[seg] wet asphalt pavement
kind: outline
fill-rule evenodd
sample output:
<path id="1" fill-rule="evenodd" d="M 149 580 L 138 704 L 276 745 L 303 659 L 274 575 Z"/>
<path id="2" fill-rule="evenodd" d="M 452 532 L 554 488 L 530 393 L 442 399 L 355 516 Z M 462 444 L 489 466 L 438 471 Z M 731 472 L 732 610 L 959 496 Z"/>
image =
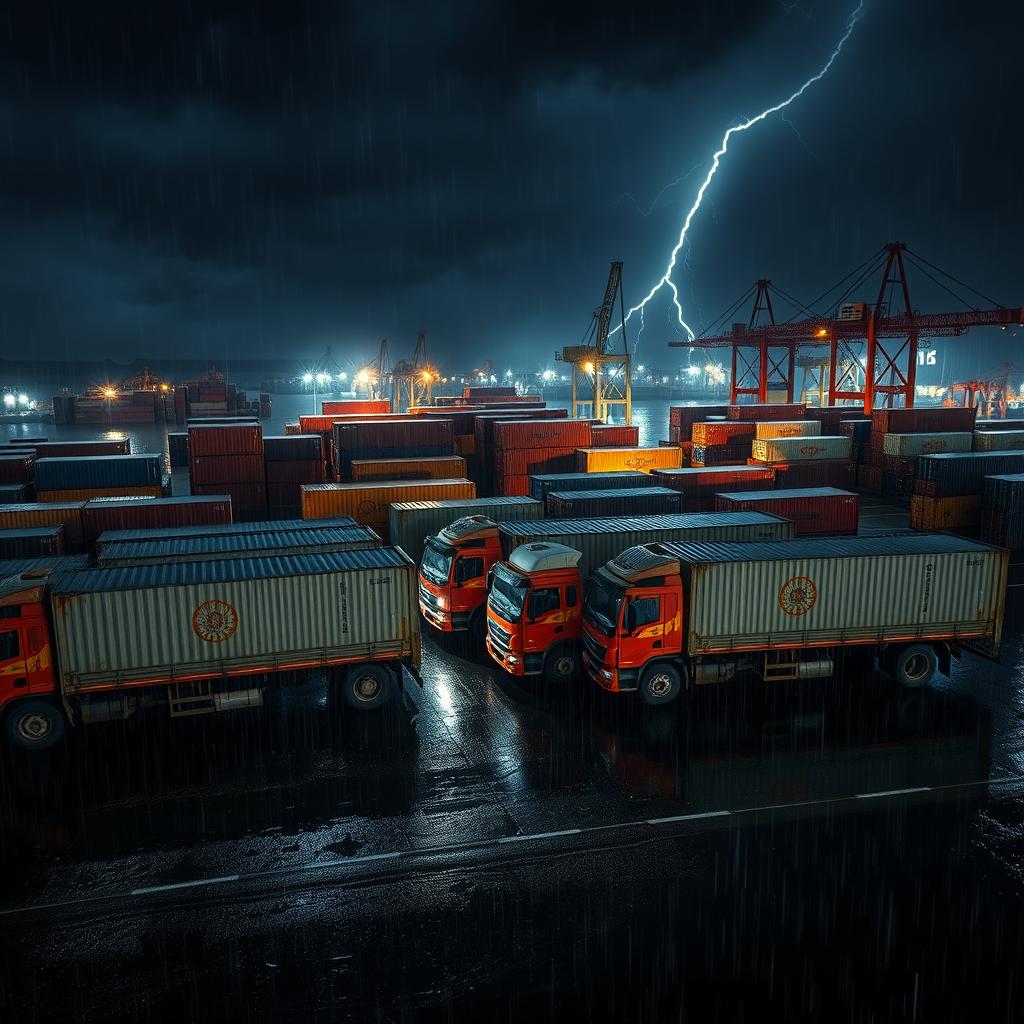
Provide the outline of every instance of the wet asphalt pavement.
<path id="1" fill-rule="evenodd" d="M 521 1020 L 1020 1020 L 1024 870 L 1024 578 L 1013 577 L 1001 665 L 969 657 L 927 691 L 905 692 L 853 662 L 836 681 L 762 687 L 747 683 L 699 692 L 690 707 L 649 710 L 580 685 L 563 694 L 508 679 L 452 640 L 432 636 L 425 645 L 424 690 L 409 681 L 405 698 L 380 715 L 353 715 L 335 706 L 322 678 L 277 693 L 262 711 L 170 722 L 158 717 L 86 730 L 67 751 L 41 762 L 9 760 L 0 772 L 0 1020 L 516 1021 Z M 898 526 L 896 511 L 877 505 L 865 516 L 865 529 Z"/>

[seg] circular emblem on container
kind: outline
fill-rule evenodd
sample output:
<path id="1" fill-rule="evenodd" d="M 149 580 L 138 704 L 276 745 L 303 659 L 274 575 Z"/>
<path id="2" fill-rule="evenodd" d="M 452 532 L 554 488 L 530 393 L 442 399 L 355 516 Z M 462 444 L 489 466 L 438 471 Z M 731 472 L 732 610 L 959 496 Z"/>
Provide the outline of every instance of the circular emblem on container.
<path id="1" fill-rule="evenodd" d="M 779 592 L 779 606 L 787 615 L 796 616 L 805 614 L 813 608 L 817 598 L 817 592 L 815 584 L 808 577 L 798 576 L 790 579 L 782 586 Z"/>
<path id="2" fill-rule="evenodd" d="M 219 600 L 209 600 L 199 605 L 195 610 L 192 617 L 192 629 L 202 640 L 212 643 L 220 643 L 231 637 L 238 627 L 238 614 L 232 606 Z"/>

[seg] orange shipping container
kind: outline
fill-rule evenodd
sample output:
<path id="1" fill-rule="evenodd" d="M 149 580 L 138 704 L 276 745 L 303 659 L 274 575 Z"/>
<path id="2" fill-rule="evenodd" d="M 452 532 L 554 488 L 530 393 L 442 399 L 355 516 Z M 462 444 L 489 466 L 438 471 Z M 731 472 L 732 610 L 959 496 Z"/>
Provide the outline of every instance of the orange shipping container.
<path id="1" fill-rule="evenodd" d="M 83 550 L 82 510 L 87 502 L 83 500 L 58 503 L 24 503 L 0 505 L 0 529 L 29 529 L 60 525 L 64 527 L 65 546 L 68 552 L 77 552 Z"/>
<path id="2" fill-rule="evenodd" d="M 384 525 L 388 523 L 389 505 L 396 502 L 427 501 L 456 498 L 473 498 L 477 497 L 475 484 L 465 479 L 434 480 L 304 485 L 301 490 L 302 514 L 303 519 L 331 518 L 345 515 L 352 516 L 358 523 L 366 525 Z"/>
<path id="3" fill-rule="evenodd" d="M 980 522 L 981 504 L 982 499 L 980 495 L 975 495 L 935 498 L 914 494 L 911 499 L 910 526 L 914 529 L 928 531 L 978 527 Z"/>
<path id="4" fill-rule="evenodd" d="M 677 447 L 648 447 L 644 448 L 586 448 L 577 450 L 577 469 L 581 472 L 641 471 L 647 473 L 654 469 L 672 469 L 681 467 L 681 449 Z"/>
<path id="5" fill-rule="evenodd" d="M 454 439 L 455 445 L 455 450 L 458 455 L 465 456 L 473 455 L 475 452 L 475 435 L 470 434 L 466 435 L 455 435 Z"/>
<path id="6" fill-rule="evenodd" d="M 437 457 L 411 458 L 359 459 L 351 461 L 351 475 L 353 481 L 444 480 L 466 478 L 466 460 L 459 456 L 435 456 Z"/>

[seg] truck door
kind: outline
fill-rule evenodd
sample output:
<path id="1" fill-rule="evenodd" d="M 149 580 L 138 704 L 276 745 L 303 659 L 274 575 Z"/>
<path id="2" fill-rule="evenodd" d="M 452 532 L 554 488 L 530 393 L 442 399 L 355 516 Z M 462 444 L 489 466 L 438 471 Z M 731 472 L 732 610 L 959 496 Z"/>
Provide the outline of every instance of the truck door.
<path id="1" fill-rule="evenodd" d="M 670 592 L 652 592 L 637 594 L 628 598 L 622 614 L 622 626 L 619 639 L 619 667 L 625 669 L 638 669 L 658 655 L 678 653 L 680 649 L 680 637 L 678 607 L 678 596 Z"/>
<path id="2" fill-rule="evenodd" d="M 6 623 L 0 620 L 0 704 L 29 692 L 29 681 L 22 636 L 23 631 L 11 623 Z"/>
<path id="3" fill-rule="evenodd" d="M 482 593 L 485 589 L 484 558 L 481 554 L 473 556 L 462 556 L 457 559 L 455 571 L 455 583 L 457 588 L 479 589 Z"/>

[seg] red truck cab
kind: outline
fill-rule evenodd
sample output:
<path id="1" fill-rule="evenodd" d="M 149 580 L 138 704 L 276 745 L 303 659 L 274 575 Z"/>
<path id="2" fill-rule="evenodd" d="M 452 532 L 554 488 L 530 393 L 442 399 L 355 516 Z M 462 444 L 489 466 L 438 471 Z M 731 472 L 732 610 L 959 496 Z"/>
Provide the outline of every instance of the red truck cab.
<path id="1" fill-rule="evenodd" d="M 0 712 L 8 731 L 18 735 L 27 743 L 45 744 L 55 721 L 50 705 L 38 699 L 55 694 L 56 687 L 52 641 L 47 615 L 44 584 L 15 577 L 0 583 Z"/>
<path id="2" fill-rule="evenodd" d="M 583 592 L 582 580 L 578 565 L 582 556 L 580 552 L 561 544 L 540 542 L 522 545 L 514 550 L 507 561 L 499 561 L 494 565 L 488 580 L 486 647 L 490 655 L 501 667 L 514 676 L 543 675 L 548 682 L 563 683 L 571 679 L 577 671 Z"/>
<path id="3" fill-rule="evenodd" d="M 584 611 L 581 637 L 584 668 L 588 676 L 601 687 L 612 692 L 640 691 L 642 698 L 650 704 L 668 703 L 678 695 L 685 682 L 678 666 L 683 647 L 683 629 L 684 595 L 678 561 L 638 546 L 629 550 L 595 572 L 591 579 Z"/>
<path id="4" fill-rule="evenodd" d="M 470 516 L 458 520 L 427 539 L 418 573 L 418 600 L 420 612 L 425 620 L 441 632 L 469 632 L 482 641 L 485 623 L 486 581 L 489 570 L 502 557 L 497 524 L 483 516 Z"/>

